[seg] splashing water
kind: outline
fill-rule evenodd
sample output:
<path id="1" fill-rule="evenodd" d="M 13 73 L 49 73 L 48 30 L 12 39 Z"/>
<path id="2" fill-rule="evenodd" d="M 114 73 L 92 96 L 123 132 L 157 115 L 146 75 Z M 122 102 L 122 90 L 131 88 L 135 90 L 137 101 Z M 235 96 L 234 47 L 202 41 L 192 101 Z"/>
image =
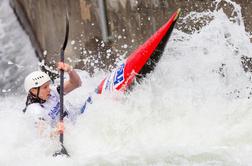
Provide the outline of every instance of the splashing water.
<path id="1" fill-rule="evenodd" d="M 230 20 L 220 9 L 212 12 L 198 13 L 192 13 L 183 20 L 195 18 L 200 19 L 209 16 L 213 19 L 199 31 L 189 35 L 177 30 L 174 31 L 172 39 L 168 43 L 165 54 L 154 72 L 149 75 L 142 84 L 137 86 L 133 92 L 125 96 L 118 94 L 107 94 L 95 98 L 94 103 L 84 115 L 79 117 L 75 124 L 67 124 L 64 143 L 72 158 L 56 158 L 50 157 L 57 148 L 53 142 L 46 138 L 38 138 L 33 125 L 20 111 L 24 104 L 24 96 L 11 96 L 0 99 L 0 129 L 1 133 L 0 140 L 0 165 L 49 165 L 112 165 L 230 165 L 251 165 L 252 143 L 252 127 L 251 122 L 252 118 L 250 94 L 252 89 L 251 80 L 251 73 L 245 73 L 240 60 L 243 55 L 250 56 L 252 50 L 248 35 L 245 31 L 243 20 L 239 14 L 236 19 L 240 22 Z M 90 78 L 85 72 L 79 71 L 83 82 L 83 86 L 66 97 L 66 101 L 77 107 L 81 105 L 85 98 L 95 87 L 103 77 L 104 73 L 96 73 L 95 78 Z M 240 7 L 232 2 L 236 12 L 240 12 Z"/>
<path id="2" fill-rule="evenodd" d="M 0 0 L 0 96 L 11 93 L 15 93 L 23 90 L 23 86 L 21 87 L 19 86 L 23 84 L 24 76 L 27 75 L 31 71 L 36 69 L 37 60 L 33 49 L 26 34 L 24 33 L 17 20 L 12 10 L 9 5 L 9 0 Z"/>

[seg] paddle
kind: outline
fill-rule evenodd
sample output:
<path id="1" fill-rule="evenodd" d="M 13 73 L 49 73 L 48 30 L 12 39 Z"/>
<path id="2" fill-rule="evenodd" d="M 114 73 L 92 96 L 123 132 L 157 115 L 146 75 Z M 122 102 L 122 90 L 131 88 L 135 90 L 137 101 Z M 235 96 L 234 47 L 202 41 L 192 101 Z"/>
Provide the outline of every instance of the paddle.
<path id="1" fill-rule="evenodd" d="M 64 72 L 61 68 L 60 73 L 60 122 L 63 123 L 64 113 L 63 106 L 64 102 L 63 98 L 64 92 Z M 64 64 L 64 52 L 67 45 L 68 38 L 69 32 L 69 18 L 68 13 L 67 11 L 66 18 L 66 29 L 64 42 L 62 47 L 60 51 L 60 62 L 63 62 Z M 55 157 L 59 155 L 65 155 L 69 157 L 70 156 L 67 151 L 63 144 L 64 138 L 64 133 L 62 132 L 60 132 L 59 140 L 61 145 L 61 150 L 58 151 L 53 154 L 54 158 Z"/>

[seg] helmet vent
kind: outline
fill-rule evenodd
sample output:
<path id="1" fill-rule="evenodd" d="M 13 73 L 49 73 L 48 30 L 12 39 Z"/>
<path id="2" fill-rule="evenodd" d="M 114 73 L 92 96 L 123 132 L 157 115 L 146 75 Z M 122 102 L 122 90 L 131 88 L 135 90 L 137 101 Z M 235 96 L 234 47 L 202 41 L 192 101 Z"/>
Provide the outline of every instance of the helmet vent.
<path id="1" fill-rule="evenodd" d="M 44 76 L 41 76 L 31 79 L 35 81 L 36 80 L 38 80 L 44 78 Z"/>

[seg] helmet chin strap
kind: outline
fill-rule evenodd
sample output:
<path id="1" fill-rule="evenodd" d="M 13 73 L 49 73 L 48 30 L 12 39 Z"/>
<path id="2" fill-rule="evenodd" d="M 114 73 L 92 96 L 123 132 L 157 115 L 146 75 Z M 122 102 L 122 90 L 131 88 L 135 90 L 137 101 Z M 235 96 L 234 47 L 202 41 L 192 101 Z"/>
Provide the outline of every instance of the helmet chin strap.
<path id="1" fill-rule="evenodd" d="M 46 100 L 40 98 L 39 95 L 40 91 L 40 87 L 38 87 L 37 90 L 37 95 L 36 93 L 37 100 L 38 98 L 40 102 L 38 103 L 44 103 Z"/>
<path id="2" fill-rule="evenodd" d="M 38 86 L 37 91 L 36 97 L 40 99 L 39 97 L 40 87 L 39 88 Z"/>
<path id="3" fill-rule="evenodd" d="M 40 87 L 37 87 L 37 91 L 36 95 L 32 93 L 34 97 L 36 97 L 39 101 L 39 103 L 42 103 L 46 101 L 44 100 L 39 97 L 40 91 Z"/>
<path id="4" fill-rule="evenodd" d="M 39 99 L 40 87 L 38 87 L 37 94 L 36 95 L 32 93 L 30 89 L 29 93 L 27 97 L 26 104 L 26 105 L 24 109 L 23 110 L 24 114 L 25 113 L 28 106 L 29 105 L 33 103 L 37 103 L 41 104 L 47 101 L 45 100 L 44 100 L 40 98 Z"/>

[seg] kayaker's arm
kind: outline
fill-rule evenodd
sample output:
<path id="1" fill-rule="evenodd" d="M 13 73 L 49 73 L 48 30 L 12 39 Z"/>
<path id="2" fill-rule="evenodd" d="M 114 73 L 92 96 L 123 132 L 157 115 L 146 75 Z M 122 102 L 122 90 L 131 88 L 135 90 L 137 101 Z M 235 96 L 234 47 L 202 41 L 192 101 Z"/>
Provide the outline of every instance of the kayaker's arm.
<path id="1" fill-rule="evenodd" d="M 62 69 L 63 70 L 69 74 L 69 80 L 64 83 L 64 94 L 66 94 L 77 88 L 81 86 L 82 83 L 80 78 L 76 71 L 69 65 L 65 63 L 59 62 L 58 67 L 58 69 Z"/>

